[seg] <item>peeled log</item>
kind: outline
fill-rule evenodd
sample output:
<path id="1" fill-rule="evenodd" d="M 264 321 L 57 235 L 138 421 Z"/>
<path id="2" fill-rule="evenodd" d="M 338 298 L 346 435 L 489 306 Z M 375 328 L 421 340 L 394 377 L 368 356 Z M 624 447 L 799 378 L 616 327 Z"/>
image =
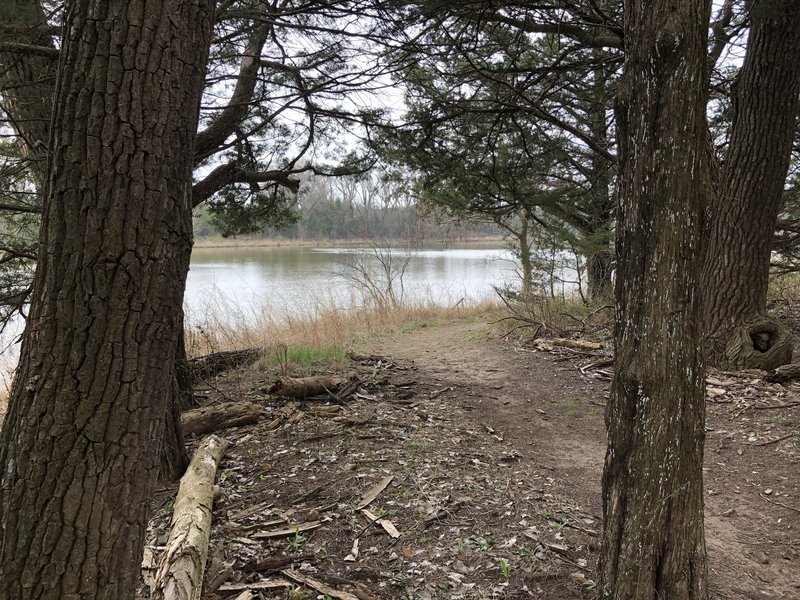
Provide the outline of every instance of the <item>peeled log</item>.
<path id="1" fill-rule="evenodd" d="M 748 369 L 758 369 L 770 371 L 780 366 L 791 363 L 793 343 L 791 332 L 779 321 L 771 317 L 761 316 L 734 330 L 725 348 L 725 356 L 728 368 L 737 370 Z"/>
<path id="2" fill-rule="evenodd" d="M 193 456 L 189 466 L 181 481 L 174 509 L 170 534 L 151 587 L 151 600 L 199 600 L 201 596 L 203 576 L 207 557 L 212 513 L 214 481 L 218 464 L 229 445 L 228 441 L 213 435 L 204 439 Z"/>
<path id="3" fill-rule="evenodd" d="M 265 411 L 263 407 L 255 403 L 244 401 L 242 402 L 227 403 L 205 406 L 200 408 L 184 411 L 181 416 L 181 425 L 184 436 L 207 434 L 225 428 L 255 423 L 265 415 Z"/>

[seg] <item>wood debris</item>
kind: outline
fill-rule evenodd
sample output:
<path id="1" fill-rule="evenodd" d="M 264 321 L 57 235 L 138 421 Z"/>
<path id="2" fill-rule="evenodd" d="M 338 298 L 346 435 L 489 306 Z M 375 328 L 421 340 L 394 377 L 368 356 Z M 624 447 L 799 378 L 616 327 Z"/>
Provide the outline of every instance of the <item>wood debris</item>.
<path id="1" fill-rule="evenodd" d="M 269 422 L 264 428 L 269 431 L 277 429 L 291 416 L 298 411 L 299 403 L 295 402 L 288 403 L 279 410 L 271 422 Z"/>
<path id="2" fill-rule="evenodd" d="M 541 349 L 547 350 L 553 347 L 566 348 L 571 350 L 586 351 L 594 351 L 603 349 L 603 345 L 599 343 L 586 340 L 563 338 L 540 338 L 533 341 L 534 345 Z"/>
<path id="3" fill-rule="evenodd" d="M 202 380 L 210 378 L 223 372 L 251 364 L 257 360 L 263 353 L 263 350 L 259 348 L 247 348 L 249 349 L 217 352 L 189 360 L 188 365 L 191 376 L 192 383 L 196 383 Z"/>
<path id="4" fill-rule="evenodd" d="M 293 569 L 286 569 L 280 572 L 288 578 L 302 584 L 330 597 L 342 600 L 359 600 L 358 597 L 350 593 L 341 591 L 331 587 L 324 583 Z"/>
<path id="5" fill-rule="evenodd" d="M 354 562 L 358 559 L 359 555 L 359 538 L 356 538 L 353 543 L 352 548 L 350 552 L 343 560 L 346 562 Z"/>
<path id="6" fill-rule="evenodd" d="M 279 396 L 290 397 L 305 400 L 313 400 L 313 399 L 342 401 L 353 393 L 360 385 L 360 381 L 356 375 L 352 374 L 348 376 L 332 375 L 326 375 L 298 378 L 287 377 L 279 378 L 263 391 Z"/>
<path id="7" fill-rule="evenodd" d="M 361 509 L 361 513 L 372 522 L 381 526 L 388 535 L 394 539 L 399 538 L 401 534 L 399 532 L 391 521 L 387 519 L 379 517 L 367 509 Z"/>
<path id="8" fill-rule="evenodd" d="M 213 435 L 205 438 L 196 451 L 186 472 L 182 478 L 175 504 L 169 537 L 151 586 L 151 600 L 187 600 L 199 598 L 207 559 L 212 510 L 214 481 L 218 464 L 229 445 L 228 441 Z"/>
<path id="9" fill-rule="evenodd" d="M 217 590 L 221 592 L 229 592 L 257 590 L 271 590 L 275 589 L 288 588 L 292 586 L 291 582 L 285 579 L 279 578 L 272 579 L 267 579 L 249 583 L 232 583 L 224 584 Z"/>
<path id="10" fill-rule="evenodd" d="M 314 557 L 310 554 L 290 556 L 273 556 L 247 562 L 241 569 L 245 572 L 259 572 L 263 573 L 276 572 L 291 566 L 292 564 L 303 561 L 313 561 Z"/>
<path id="11" fill-rule="evenodd" d="M 260 531 L 250 536 L 256 539 L 267 539 L 285 537 L 291 536 L 308 531 L 314 530 L 322 525 L 322 521 L 311 521 L 288 525 L 287 527 L 269 531 Z"/>
<path id="12" fill-rule="evenodd" d="M 393 480 L 395 476 L 391 475 L 385 477 L 377 484 L 364 493 L 356 506 L 356 510 L 360 510 L 367 507 L 370 504 L 384 491 Z"/>
<path id="13" fill-rule="evenodd" d="M 255 423 L 265 416 L 266 412 L 261 405 L 247 401 L 209 405 L 185 411 L 181 414 L 181 427 L 184 435 L 202 435 L 222 429 Z"/>

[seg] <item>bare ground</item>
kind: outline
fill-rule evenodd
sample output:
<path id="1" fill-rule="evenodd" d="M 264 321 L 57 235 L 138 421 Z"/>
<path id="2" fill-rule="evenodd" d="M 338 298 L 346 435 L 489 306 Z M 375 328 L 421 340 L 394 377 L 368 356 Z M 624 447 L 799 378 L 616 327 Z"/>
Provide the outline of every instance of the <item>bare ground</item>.
<path id="1" fill-rule="evenodd" d="M 263 423 L 221 432 L 234 443 L 219 472 L 221 495 L 216 504 L 206 598 L 235 598 L 246 586 L 271 581 L 280 588 L 253 592 L 265 598 L 325 598 L 325 594 L 291 580 L 298 572 L 330 586 L 340 597 L 417 599 L 440 598 L 593 598 L 601 527 L 601 475 L 606 441 L 602 415 L 609 388 L 603 371 L 579 369 L 597 358 L 526 347 L 497 336 L 485 323 L 457 322 L 419 328 L 371 342 L 366 350 L 389 359 L 357 367 L 364 393 L 322 416 L 313 415 L 319 404 L 307 403 L 276 430 L 267 432 Z M 797 475 L 800 447 L 800 406 L 796 405 L 797 388 L 763 384 L 757 377 L 715 373 L 709 387 L 705 475 L 707 540 L 712 597 L 723 599 L 800 598 L 800 486 Z M 264 403 L 275 415 L 286 403 L 262 393 L 268 375 L 252 370 L 220 377 L 207 388 L 208 403 L 247 397 Z M 160 492 L 149 545 L 156 553 L 166 534 L 173 488 Z M 384 528 L 357 509 L 362 495 L 389 475 L 394 478 L 367 507 L 374 517 L 388 521 Z M 316 526 L 302 532 L 301 522 Z M 281 528 L 291 533 L 272 538 Z M 391 524 L 401 537 L 390 537 Z M 295 571 L 279 572 L 291 564 Z"/>

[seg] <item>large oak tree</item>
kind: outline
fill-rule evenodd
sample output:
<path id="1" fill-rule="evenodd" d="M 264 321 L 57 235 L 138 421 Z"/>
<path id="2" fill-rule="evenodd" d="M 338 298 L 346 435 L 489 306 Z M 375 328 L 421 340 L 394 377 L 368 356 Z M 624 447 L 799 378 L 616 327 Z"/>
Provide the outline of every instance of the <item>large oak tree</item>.
<path id="1" fill-rule="evenodd" d="M 191 244 L 191 175 L 192 151 L 213 20 L 213 0 L 74 1 L 67 2 L 50 137 L 37 271 L 18 372 L 0 438 L 0 518 L 0 574 L 2 598 L 131 598 L 137 578 L 150 497 L 156 474 L 181 316 L 181 306 Z"/>

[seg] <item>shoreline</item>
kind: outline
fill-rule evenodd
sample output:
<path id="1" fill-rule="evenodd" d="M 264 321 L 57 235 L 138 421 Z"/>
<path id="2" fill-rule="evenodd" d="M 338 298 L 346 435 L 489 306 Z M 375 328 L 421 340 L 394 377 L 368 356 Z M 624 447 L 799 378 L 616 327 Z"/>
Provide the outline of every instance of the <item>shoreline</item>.
<path id="1" fill-rule="evenodd" d="M 209 237 L 195 241 L 192 249 L 236 248 L 249 248 L 262 247 L 266 248 L 289 247 L 311 247 L 328 248 L 351 247 L 364 247 L 369 246 L 369 241 L 364 239 L 318 240 L 294 239 L 256 239 Z M 503 236 L 486 236 L 454 240 L 434 239 L 423 240 L 421 246 L 432 245 L 441 246 L 445 248 L 462 245 L 493 245 L 504 244 Z M 396 243 L 403 244 L 404 240 L 385 240 L 392 244 Z"/>

